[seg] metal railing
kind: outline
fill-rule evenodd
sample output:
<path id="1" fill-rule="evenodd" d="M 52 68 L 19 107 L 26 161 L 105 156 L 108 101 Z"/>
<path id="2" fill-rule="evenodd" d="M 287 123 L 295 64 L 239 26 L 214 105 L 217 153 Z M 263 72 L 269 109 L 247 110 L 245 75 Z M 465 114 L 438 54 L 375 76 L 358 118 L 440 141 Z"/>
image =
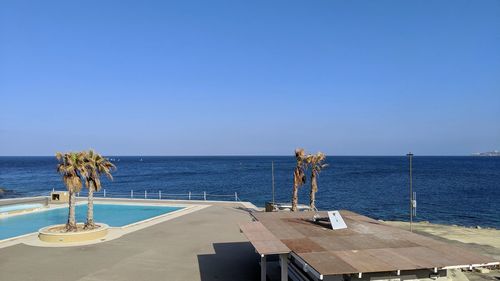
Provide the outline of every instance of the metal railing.
<path id="1" fill-rule="evenodd" d="M 129 192 L 117 191 L 107 191 L 105 188 L 97 192 L 94 192 L 94 197 L 99 198 L 120 198 L 143 199 L 168 200 L 201 200 L 205 201 L 209 200 L 216 201 L 241 201 L 236 191 L 234 194 L 214 194 L 203 191 L 203 193 L 198 193 L 189 191 L 188 193 L 165 193 L 161 190 L 130 190 Z M 76 195 L 79 197 L 86 197 L 88 194 L 88 192 L 83 190 Z"/>

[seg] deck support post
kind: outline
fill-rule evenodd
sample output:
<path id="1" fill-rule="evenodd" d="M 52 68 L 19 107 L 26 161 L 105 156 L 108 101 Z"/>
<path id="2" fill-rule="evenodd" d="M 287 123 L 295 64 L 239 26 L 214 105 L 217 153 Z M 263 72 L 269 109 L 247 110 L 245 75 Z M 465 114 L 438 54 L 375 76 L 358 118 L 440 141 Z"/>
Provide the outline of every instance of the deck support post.
<path id="1" fill-rule="evenodd" d="M 161 190 L 159 190 L 159 198 L 161 201 Z"/>
<path id="2" fill-rule="evenodd" d="M 266 268 L 267 264 L 266 261 L 266 257 L 265 255 L 261 255 L 260 268 L 261 266 L 261 281 L 266 281 Z"/>
<path id="3" fill-rule="evenodd" d="M 280 258 L 281 276 L 281 281 L 288 281 L 288 254 L 280 254 Z"/>

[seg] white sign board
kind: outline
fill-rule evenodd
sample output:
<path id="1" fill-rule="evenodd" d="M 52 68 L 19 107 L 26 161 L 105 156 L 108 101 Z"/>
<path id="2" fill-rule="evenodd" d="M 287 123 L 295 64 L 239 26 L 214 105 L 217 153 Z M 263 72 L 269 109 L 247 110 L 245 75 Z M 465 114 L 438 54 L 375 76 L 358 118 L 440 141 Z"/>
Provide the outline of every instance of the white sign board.
<path id="1" fill-rule="evenodd" d="M 328 211 L 328 216 L 331 223 L 331 226 L 333 230 L 339 229 L 343 229 L 347 228 L 347 226 L 344 221 L 339 212 L 337 211 Z"/>

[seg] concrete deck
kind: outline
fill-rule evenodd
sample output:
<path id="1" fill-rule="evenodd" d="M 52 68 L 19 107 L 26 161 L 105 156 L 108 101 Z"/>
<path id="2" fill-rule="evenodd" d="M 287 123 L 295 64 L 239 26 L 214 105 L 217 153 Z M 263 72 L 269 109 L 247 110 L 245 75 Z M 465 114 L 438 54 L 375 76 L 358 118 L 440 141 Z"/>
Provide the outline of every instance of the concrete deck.
<path id="1" fill-rule="evenodd" d="M 259 276 L 258 256 L 251 245 L 239 231 L 238 224 L 250 222 L 251 218 L 245 210 L 246 206 L 234 204 L 216 204 L 204 209 L 127 234 L 118 239 L 94 245 L 58 248 L 34 247 L 20 244 L 0 249 L 0 280 L 66 280 L 92 281 L 113 280 L 198 280 L 204 281 L 217 280 L 257 280 Z"/>

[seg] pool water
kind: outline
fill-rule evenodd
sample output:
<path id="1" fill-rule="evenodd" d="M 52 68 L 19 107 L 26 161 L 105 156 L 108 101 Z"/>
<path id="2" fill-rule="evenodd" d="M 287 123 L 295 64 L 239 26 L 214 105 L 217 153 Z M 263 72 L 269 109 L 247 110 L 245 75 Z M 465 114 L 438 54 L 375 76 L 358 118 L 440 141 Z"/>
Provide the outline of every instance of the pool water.
<path id="1" fill-rule="evenodd" d="M 44 206 L 45 205 L 38 203 L 34 203 L 36 204 L 16 204 L 12 205 L 0 206 L 0 213 L 5 213 L 9 212 L 16 211 L 31 209 L 40 208 Z"/>
<path id="2" fill-rule="evenodd" d="M 181 209 L 183 207 L 140 205 L 94 204 L 94 220 L 108 225 L 114 227 L 120 227 L 144 220 Z M 9 217 L 0 217 L 0 240 L 18 236 L 30 233 L 37 232 L 40 228 L 52 225 L 66 223 L 68 214 L 68 208 L 56 208 L 50 210 L 25 214 Z M 78 223 L 86 221 L 87 206 L 86 203 L 75 207 L 76 211 L 76 218 Z"/>

